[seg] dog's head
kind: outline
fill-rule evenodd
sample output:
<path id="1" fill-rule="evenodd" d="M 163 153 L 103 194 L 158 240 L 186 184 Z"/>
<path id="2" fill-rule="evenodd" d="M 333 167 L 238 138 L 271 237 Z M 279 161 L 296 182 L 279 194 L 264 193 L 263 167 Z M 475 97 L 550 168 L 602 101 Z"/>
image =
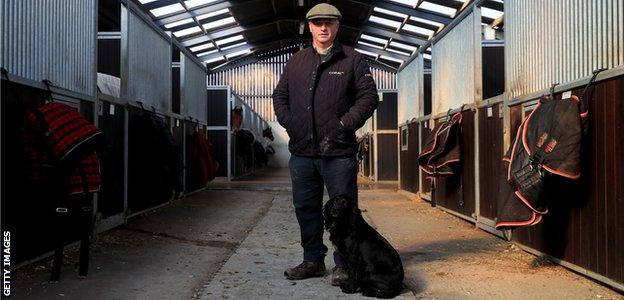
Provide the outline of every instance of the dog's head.
<path id="1" fill-rule="evenodd" d="M 325 205 L 323 211 L 325 227 L 328 231 L 332 228 L 341 220 L 346 220 L 350 214 L 355 213 L 359 213 L 359 211 L 355 205 L 355 202 L 346 197 L 339 196 L 329 200 Z"/>

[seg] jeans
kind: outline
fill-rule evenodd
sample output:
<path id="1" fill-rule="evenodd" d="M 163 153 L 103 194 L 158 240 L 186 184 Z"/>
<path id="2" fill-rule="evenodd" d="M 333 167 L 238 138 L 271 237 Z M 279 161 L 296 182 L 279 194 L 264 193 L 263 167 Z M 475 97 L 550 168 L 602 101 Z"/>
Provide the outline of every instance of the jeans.
<path id="1" fill-rule="evenodd" d="M 357 203 L 357 159 L 355 155 L 347 157 L 304 157 L 292 155 L 289 162 L 289 167 L 292 181 L 293 203 L 300 228 L 301 242 L 304 252 L 304 261 L 322 261 L 327 253 L 327 248 L 323 243 L 323 235 L 324 231 L 322 210 L 324 186 L 326 187 L 329 197 L 345 196 Z M 337 266 L 344 266 L 339 253 L 334 252 L 334 260 Z"/>

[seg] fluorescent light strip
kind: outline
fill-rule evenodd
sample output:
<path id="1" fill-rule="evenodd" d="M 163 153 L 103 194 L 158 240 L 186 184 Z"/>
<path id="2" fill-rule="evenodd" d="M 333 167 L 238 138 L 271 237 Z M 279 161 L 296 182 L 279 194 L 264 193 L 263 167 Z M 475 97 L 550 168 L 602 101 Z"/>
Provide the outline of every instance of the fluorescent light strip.
<path id="1" fill-rule="evenodd" d="M 374 7 L 374 11 L 385 14 L 395 16 L 402 18 L 406 18 L 407 16 L 407 15 L 393 11 L 377 7 Z"/>
<path id="2" fill-rule="evenodd" d="M 181 4 L 177 3 L 175 4 L 174 4 L 150 10 L 150 11 L 155 17 L 159 17 L 165 15 L 185 10 L 183 6 Z"/>
<path id="3" fill-rule="evenodd" d="M 372 36 L 365 34 L 363 34 L 359 37 L 362 39 L 363 39 L 379 43 L 384 44 L 384 45 L 387 44 L 388 40 Z"/>
<path id="4" fill-rule="evenodd" d="M 157 0 L 140 0 L 138 1 L 142 4 L 144 4 L 156 1 Z"/>
<path id="5" fill-rule="evenodd" d="M 430 60 L 432 59 L 432 56 L 429 54 L 423 53 L 422 56 L 423 54 L 423 58 Z"/>
<path id="6" fill-rule="evenodd" d="M 218 27 L 233 23 L 235 22 L 235 19 L 232 17 L 228 17 L 222 19 L 204 24 L 203 25 L 204 29 L 209 30 Z"/>
<path id="7" fill-rule="evenodd" d="M 370 16 L 369 21 L 391 27 L 396 29 L 402 24 L 399 22 L 382 18 L 375 16 Z"/>

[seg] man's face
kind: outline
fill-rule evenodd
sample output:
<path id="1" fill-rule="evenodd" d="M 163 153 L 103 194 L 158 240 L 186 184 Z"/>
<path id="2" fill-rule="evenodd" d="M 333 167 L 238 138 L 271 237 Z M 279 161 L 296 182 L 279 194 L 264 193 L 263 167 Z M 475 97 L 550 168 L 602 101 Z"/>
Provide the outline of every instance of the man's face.
<path id="1" fill-rule="evenodd" d="M 309 27 L 314 41 L 324 44 L 327 43 L 332 43 L 336 36 L 338 30 L 339 24 L 338 20 L 334 19 L 314 19 L 309 21 Z"/>

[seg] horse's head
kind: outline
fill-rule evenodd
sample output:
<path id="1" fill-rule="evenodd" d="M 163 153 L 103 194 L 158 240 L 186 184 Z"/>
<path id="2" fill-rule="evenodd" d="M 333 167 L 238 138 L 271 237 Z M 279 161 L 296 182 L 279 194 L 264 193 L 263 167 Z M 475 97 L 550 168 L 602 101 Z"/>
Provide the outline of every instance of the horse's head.
<path id="1" fill-rule="evenodd" d="M 274 141 L 274 138 L 271 127 L 267 127 L 267 128 L 263 130 L 262 135 L 263 133 L 263 137 L 265 137 L 271 140 L 272 141 Z"/>
<path id="2" fill-rule="evenodd" d="M 234 107 L 231 112 L 231 127 L 236 130 L 240 129 L 242 125 L 243 119 L 242 111 L 242 107 Z"/>

